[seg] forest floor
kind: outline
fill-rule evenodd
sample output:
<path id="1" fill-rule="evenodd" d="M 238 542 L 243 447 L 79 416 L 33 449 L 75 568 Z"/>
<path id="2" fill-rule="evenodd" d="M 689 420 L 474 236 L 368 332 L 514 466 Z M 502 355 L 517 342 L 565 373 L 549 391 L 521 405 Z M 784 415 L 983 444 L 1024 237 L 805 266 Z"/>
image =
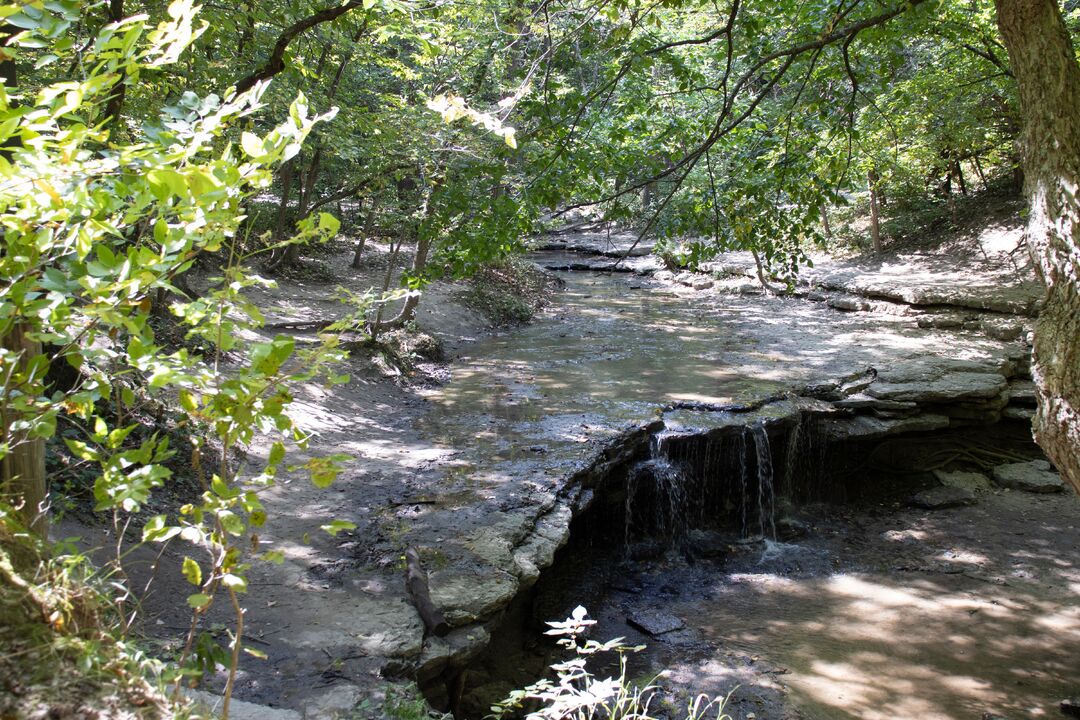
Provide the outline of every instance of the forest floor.
<path id="1" fill-rule="evenodd" d="M 294 459 L 338 451 L 357 458 L 329 490 L 318 490 L 299 477 L 284 480 L 267 498 L 269 520 L 259 546 L 284 551 L 283 566 L 256 566 L 251 573 L 245 636 L 267 659 L 244 659 L 236 697 L 296 712 L 281 718 L 363 717 L 378 711 L 399 678 L 476 656 L 490 637 L 488 620 L 506 605 L 566 538 L 569 509 L 558 500 L 563 481 L 591 464 L 612 439 L 654 417 L 660 404 L 680 400 L 719 402 L 759 398 L 797 383 L 847 375 L 853 368 L 958 361 L 1001 367 L 1022 356 L 1033 304 L 1031 271 L 1016 265 L 1019 220 L 1013 215 L 937 246 L 892 248 L 885 258 L 864 257 L 835 261 L 835 272 L 853 278 L 837 288 L 803 288 L 797 297 L 765 297 L 749 278 L 745 257 L 731 256 L 705 274 L 660 273 L 649 258 L 634 260 L 638 273 L 563 272 L 567 289 L 534 291 L 529 303 L 548 295 L 553 302 L 530 326 L 500 327 L 476 307 L 475 288 L 459 283 L 437 283 L 425 291 L 416 326 L 439 340 L 445 352 L 397 362 L 408 343 L 389 353 L 358 354 L 347 362 L 350 382 L 330 390 L 314 384 L 298 387 L 292 413 L 316 439 Z M 339 285 L 358 293 L 382 284 L 388 253 L 377 245 L 368 252 L 362 272 L 349 270 L 350 250 L 342 245 L 319 258 L 314 270 L 280 279 L 278 289 L 252 293 L 270 324 L 335 319 L 344 311 L 333 295 Z M 189 591 L 174 566 L 184 554 L 177 546 L 158 559 L 148 551 L 132 554 L 132 576 L 156 578 L 144 604 L 144 631 L 164 648 L 174 647 L 189 621 L 175 599 Z M 457 630 L 444 640 L 428 636 L 403 584 L 403 553 L 417 547 L 431 576 L 433 596 Z M 857 284 L 859 279 L 887 267 L 897 288 L 915 276 L 908 262 L 918 263 L 929 286 L 971 289 L 975 305 L 927 294 L 925 307 Z M 610 258 L 590 254 L 591 237 L 577 236 L 577 248 L 536 255 L 541 265 L 610 263 Z M 979 312 L 983 284 L 1012 287 L 1021 304 Z M 59 531 L 107 547 L 109 531 L 70 521 Z M 1065 558 L 1074 535 L 1048 532 L 1045 537 L 1055 558 Z M 1058 508 L 1033 497 L 1027 509 L 1050 528 Z M 357 530 L 330 538 L 318 528 L 334 518 L 353 521 Z M 229 614 L 214 612 L 208 624 L 225 643 Z M 989 535 L 997 529 L 993 512 L 978 520 Z M 248 455 L 259 458 L 268 448 L 255 444 Z M 982 255 L 986 263 L 974 272 L 970 262 Z M 1059 573 L 1054 582 L 1076 582 Z"/>

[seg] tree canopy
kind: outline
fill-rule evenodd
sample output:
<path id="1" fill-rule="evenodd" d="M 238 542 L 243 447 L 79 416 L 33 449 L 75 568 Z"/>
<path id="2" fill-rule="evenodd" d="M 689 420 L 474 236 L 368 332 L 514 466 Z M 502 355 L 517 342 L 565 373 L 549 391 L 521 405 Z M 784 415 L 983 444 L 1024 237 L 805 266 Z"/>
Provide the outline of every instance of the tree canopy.
<path id="1" fill-rule="evenodd" d="M 197 438 L 191 448 L 205 492 L 178 517 L 154 517 L 143 532 L 148 542 L 181 536 L 203 555 L 183 562 L 196 619 L 223 593 L 235 606 L 253 553 L 240 551 L 241 539 L 266 519 L 254 487 L 272 483 L 290 445 L 306 442 L 288 418 L 288 381 L 319 376 L 340 382 L 332 363 L 341 354 L 333 335 L 302 351 L 288 336 L 248 343 L 240 331 L 262 321 L 243 291 L 302 259 L 310 246 L 335 234 L 342 223 L 414 250 L 399 285 L 413 289 L 438 276 L 465 276 L 487 262 L 521 250 L 529 236 L 578 215 L 633 228 L 679 265 L 693 265 L 731 248 L 754 251 L 764 276 L 789 281 L 824 239 L 829 209 L 884 199 L 903 207 L 947 201 L 959 190 L 1025 174 L 1033 212 L 1028 241 L 1050 293 L 1035 345 L 1041 405 L 1036 430 L 1051 456 L 1080 490 L 1080 363 L 1076 346 L 1080 269 L 1075 188 L 1080 158 L 1076 116 L 1080 82 L 1072 36 L 1080 11 L 1033 0 L 787 0 L 765 4 L 736 0 L 539 0 L 527 2 L 412 0 L 254 0 L 199 6 L 191 0 L 34 0 L 3 5 L 0 104 L 1 337 L 4 490 L 23 523 L 40 528 L 44 490 L 42 441 L 57 434 L 58 417 L 70 418 L 76 430 L 64 438 L 73 454 L 101 468 L 93 491 L 98 510 L 131 514 L 169 477 L 167 461 L 175 452 L 164 435 L 146 431 L 139 417 L 169 405 L 216 440 L 217 457 Z M 260 431 L 274 433 L 273 451 L 255 477 L 242 477 L 232 452 Z M 396 319 L 366 312 L 345 321 L 370 333 L 408 321 L 418 298 L 411 293 Z M 186 286 L 185 273 L 208 256 L 218 278 L 201 297 Z M 187 345 L 170 347 L 155 335 L 154 318 L 164 313 L 182 326 Z M 331 456 L 305 464 L 316 485 L 331 482 L 342 458 Z M 230 373 L 220 369 L 221 354 L 240 348 L 249 364 Z M 78 378 L 60 386 L 50 374 L 65 366 Z M 376 307 L 391 283 L 367 297 Z M 233 672 L 242 643 L 231 646 Z"/>

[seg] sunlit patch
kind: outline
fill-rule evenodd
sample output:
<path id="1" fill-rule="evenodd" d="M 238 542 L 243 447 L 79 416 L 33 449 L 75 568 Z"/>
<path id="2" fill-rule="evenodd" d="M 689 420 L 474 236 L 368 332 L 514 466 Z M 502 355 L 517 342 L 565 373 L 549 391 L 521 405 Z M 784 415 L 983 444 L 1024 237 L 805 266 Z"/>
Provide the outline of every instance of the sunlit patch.
<path id="1" fill-rule="evenodd" d="M 908 529 L 906 530 L 890 530 L 882 533 L 882 537 L 886 540 L 894 542 L 900 542 L 921 541 L 927 539 L 927 532 L 920 530 Z"/>
<path id="2" fill-rule="evenodd" d="M 956 563 L 981 565 L 989 562 L 989 560 L 985 555 L 969 551 L 951 549 L 938 554 L 935 558 L 942 561 Z"/>

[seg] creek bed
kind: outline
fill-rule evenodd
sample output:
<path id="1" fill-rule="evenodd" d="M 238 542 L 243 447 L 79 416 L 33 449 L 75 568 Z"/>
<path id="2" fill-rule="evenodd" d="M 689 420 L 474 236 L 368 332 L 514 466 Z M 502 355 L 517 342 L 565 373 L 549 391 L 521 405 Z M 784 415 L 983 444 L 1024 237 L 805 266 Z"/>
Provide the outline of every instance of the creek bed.
<path id="1" fill-rule="evenodd" d="M 733 718 L 783 719 L 958 720 L 992 714 L 1007 718 L 1057 716 L 1057 703 L 1080 690 L 1080 566 L 1080 499 L 1070 494 L 1039 495 L 996 489 L 980 490 L 976 505 L 931 511 L 908 507 L 906 500 L 926 483 L 926 473 L 878 470 L 861 475 L 861 493 L 795 505 L 779 497 L 788 533 L 802 536 L 782 542 L 753 537 L 730 520 L 687 530 L 679 542 L 664 544 L 628 543 L 618 497 L 574 521 L 570 541 L 531 593 L 518 599 L 508 611 L 488 650 L 468 671 L 461 715 L 478 717 L 506 691 L 535 680 L 560 654 L 542 634 L 544 620 L 562 620 L 580 603 L 599 621 L 592 636 L 600 641 L 621 636 L 648 649 L 631 659 L 631 677 L 646 680 L 656 675 L 660 692 L 654 710 L 677 713 L 695 694 L 732 695 L 729 706 Z M 996 444 L 1037 452 L 1018 424 L 995 428 Z M 834 473 L 841 464 L 826 457 L 823 472 Z M 931 445 L 942 436 L 908 437 Z M 651 624 L 669 625 L 652 634 L 641 629 Z M 971 442 L 970 432 L 952 437 L 953 442 Z M 608 490 L 624 486 L 632 468 Z"/>

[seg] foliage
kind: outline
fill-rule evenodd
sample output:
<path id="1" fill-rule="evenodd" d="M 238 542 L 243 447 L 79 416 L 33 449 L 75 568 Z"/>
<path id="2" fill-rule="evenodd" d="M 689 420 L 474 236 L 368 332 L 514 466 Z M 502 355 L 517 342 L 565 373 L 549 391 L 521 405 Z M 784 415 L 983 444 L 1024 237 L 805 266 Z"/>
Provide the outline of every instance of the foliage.
<path id="1" fill-rule="evenodd" d="M 494 326 L 508 326 L 527 322 L 546 304 L 551 291 L 557 284 L 556 279 L 532 263 L 511 257 L 504 260 L 483 265 L 469 280 L 466 289 L 459 295 L 466 305 L 483 313 Z"/>
<path id="2" fill-rule="evenodd" d="M 597 717 L 612 720 L 656 717 L 650 714 L 650 707 L 658 689 L 654 686 L 637 687 L 627 679 L 627 654 L 641 651 L 645 646 L 627 646 L 621 637 L 603 643 L 584 637 L 596 621 L 587 619 L 587 611 L 579 605 L 565 621 L 547 623 L 551 629 L 544 634 L 558 637 L 557 644 L 575 653 L 570 659 L 551 665 L 557 680 L 543 679 L 523 689 L 515 691 L 505 700 L 492 708 L 492 718 L 500 718 L 526 707 L 534 707 L 526 716 L 530 720 L 590 720 Z M 724 711 L 728 698 L 708 698 L 699 694 L 690 704 L 685 716 L 689 720 L 698 720 L 715 712 L 715 720 L 732 720 Z M 599 679 L 589 670 L 588 659 L 604 653 L 616 653 L 619 659 L 619 676 Z"/>
<path id="3" fill-rule="evenodd" d="M 120 142 L 101 121 L 118 83 L 174 65 L 203 30 L 191 0 L 175 0 L 160 24 L 140 15 L 102 26 L 91 45 L 79 51 L 80 78 L 47 84 L 19 96 L 9 86 L 0 90 L 0 139 L 7 148 L 0 162 L 0 223 L 4 227 L 5 251 L 0 258 L 0 336 L 21 332 L 49 349 L 31 358 L 10 349 L 0 350 L 5 429 L 0 457 L 52 436 L 60 413 L 82 436 L 64 440 L 76 457 L 98 467 L 93 490 L 97 511 L 112 513 L 119 535 L 171 473 L 164 463 L 179 450 L 158 432 L 133 443 L 140 406 L 154 401 L 177 407 L 182 423 L 197 429 L 187 449 L 203 492 L 174 518 L 155 516 L 144 524 L 143 541 L 162 543 L 176 538 L 192 546 L 181 570 L 194 589 L 186 599 L 194 614 L 179 668 L 195 648 L 199 621 L 220 593 L 227 595 L 237 620 L 227 664 L 231 666 L 228 695 L 242 647 L 242 610 L 237 596 L 246 590 L 245 574 L 252 557 L 279 561 L 279 554 L 260 550 L 255 534 L 267 517 L 258 494 L 271 484 L 285 461 L 287 441 L 303 447 L 307 439 L 288 416 L 289 384 L 321 377 L 340 383 L 330 365 L 342 356 L 329 334 L 317 347 L 298 351 L 291 336 L 251 342 L 243 333 L 261 324 L 261 314 L 242 291 L 269 282 L 249 270 L 235 240 L 245 198 L 269 186 L 272 166 L 294 156 L 313 127 L 332 115 L 312 116 L 302 94 L 293 101 L 283 122 L 262 134 L 244 130 L 234 144 L 226 131 L 259 111 L 265 83 L 239 94 L 197 96 L 187 91 Z M 3 5 L 0 12 L 21 31 L 9 45 L 45 64 L 67 59 L 72 44 L 56 40 L 78 16 L 74 3 L 50 3 L 46 7 Z M 166 304 L 167 294 L 201 254 L 223 253 L 222 271 L 205 294 Z M 157 342 L 150 319 L 154 311 L 173 313 L 189 338 L 201 341 L 208 352 L 167 351 Z M 259 433 L 278 434 L 260 471 L 242 475 L 235 455 Z M 290 244 L 322 239 L 336 232 L 336 219 L 320 214 L 306 219 Z M 303 467 L 317 486 L 324 487 L 336 477 L 343 456 L 311 457 Z M 64 363 L 77 371 L 77 381 L 67 389 L 47 385 L 47 368 Z M 204 462 L 207 437 L 213 437 L 221 451 L 213 468 Z M 239 367 L 225 367 L 225 352 L 245 358 Z M 121 608 L 123 629 L 133 623 L 135 610 Z M 112 571 L 123 577 L 119 555 Z"/>
<path id="4" fill-rule="evenodd" d="M 0 714 L 6 717 L 22 717 L 24 709 L 60 714 L 67 708 L 93 708 L 112 717 L 186 717 L 186 710 L 170 702 L 160 683 L 162 666 L 114 631 L 119 625 L 109 588 L 98 578 L 85 557 L 77 553 L 47 559 L 42 541 L 23 527 L 18 513 L 8 505 L 0 505 L 0 625 Z"/>
<path id="5" fill-rule="evenodd" d="M 339 221 L 321 210 L 345 201 L 365 215 L 364 230 L 429 248 L 407 272 L 391 266 L 385 288 L 354 294 L 332 331 L 355 331 L 399 293 L 385 293 L 396 278 L 411 299 L 433 277 L 478 275 L 467 300 L 502 323 L 526 320 L 550 287 L 529 278 L 526 298 L 506 292 L 530 276 L 511 258 L 535 226 L 580 206 L 658 239 L 659 253 L 674 267 L 693 267 L 727 249 L 753 250 L 769 273 L 790 280 L 824 238 L 822 209 L 860 201 L 874 172 L 880 192 L 898 207 L 922 207 L 953 196 L 974 172 L 985 184 L 1015 168 L 1019 104 L 988 0 L 842 4 L 785 0 L 765 6 L 695 0 L 567 0 L 535 7 L 501 2 L 419 4 L 404 0 L 350 2 L 251 0 L 196 7 L 192 0 L 35 0 L 2 4 L 5 83 L 0 89 L 0 338 L 26 337 L 43 351 L 0 349 L 4 427 L 0 459 L 58 437 L 92 475 L 95 509 L 112 515 L 118 536 L 143 521 L 152 497 L 173 480 L 170 463 L 185 455 L 202 493 L 172 515 L 155 515 L 143 524 L 143 541 L 188 543 L 183 565 L 193 620 L 177 672 L 178 683 L 224 663 L 234 670 L 243 650 L 240 600 L 251 561 L 282 559 L 257 539 L 267 515 L 261 497 L 284 469 L 303 469 L 318 487 L 332 482 L 344 457 L 308 457 L 299 468 L 286 465 L 287 452 L 308 442 L 289 417 L 290 384 L 317 379 L 344 381 L 332 368 L 343 352 L 332 332 L 302 351 L 288 335 L 253 340 L 262 315 L 243 294 L 304 248 L 335 234 Z M 534 689 L 569 713 L 593 712 L 579 694 L 593 683 L 582 664 L 564 666 L 568 684 Z M 228 598 L 238 622 L 227 650 L 199 637 L 199 623 L 219 596 Z M 618 684 L 597 685 L 591 698 L 621 712 L 640 700 Z M 205 257 L 218 273 L 202 296 L 187 291 L 191 269 Z M 265 458 L 244 472 L 238 454 L 261 434 L 271 434 Z M 166 407 L 175 435 L 139 427 Z M 185 335 L 180 347 L 166 341 L 158 329 L 164 316 Z M 134 621 L 134 605 L 124 598 L 118 611 L 123 631 Z M 65 385 L 50 379 L 61 367 L 76 379 Z M 123 587 L 120 557 L 111 570 Z M 327 518 L 328 533 L 347 526 Z"/>

